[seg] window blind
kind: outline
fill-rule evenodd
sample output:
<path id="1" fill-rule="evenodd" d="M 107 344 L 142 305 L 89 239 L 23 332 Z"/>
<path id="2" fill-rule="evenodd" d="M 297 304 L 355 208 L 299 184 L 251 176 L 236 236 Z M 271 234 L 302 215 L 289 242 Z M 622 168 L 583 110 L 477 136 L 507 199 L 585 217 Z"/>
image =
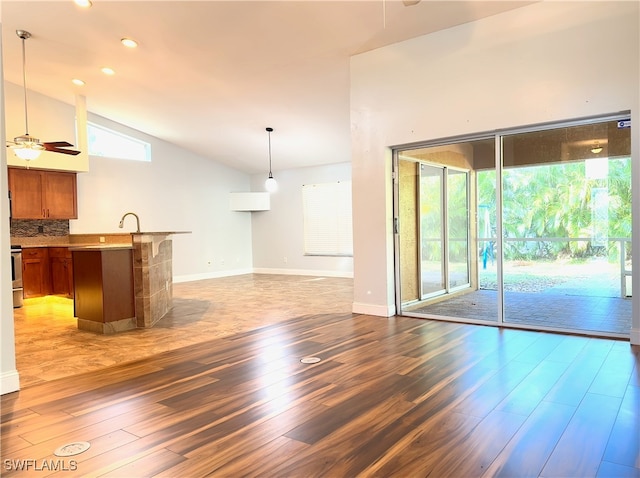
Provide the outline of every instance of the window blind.
<path id="1" fill-rule="evenodd" d="M 309 255 L 338 256 L 353 256 L 351 181 L 341 181 L 334 183 L 303 185 L 304 243 L 304 254 Z"/>

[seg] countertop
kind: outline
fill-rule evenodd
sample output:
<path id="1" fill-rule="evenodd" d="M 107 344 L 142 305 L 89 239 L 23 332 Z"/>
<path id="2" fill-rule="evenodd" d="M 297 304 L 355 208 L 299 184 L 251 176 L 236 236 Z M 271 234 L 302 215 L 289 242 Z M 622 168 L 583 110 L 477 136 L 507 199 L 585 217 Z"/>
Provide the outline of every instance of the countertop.
<path id="1" fill-rule="evenodd" d="M 133 249 L 133 246 L 130 244 L 100 244 L 78 245 L 69 245 L 69 251 L 97 251 L 114 250 L 118 250 Z"/>
<path id="2" fill-rule="evenodd" d="M 140 232 L 108 233 L 72 234 L 61 236 L 12 237 L 11 238 L 11 245 L 18 245 L 24 248 L 49 247 L 61 247 L 78 248 L 95 246 L 101 248 L 128 247 L 132 245 L 134 236 L 139 240 L 145 240 L 143 236 L 149 236 L 154 238 L 177 234 L 187 234 L 192 233 L 189 231 L 144 231 Z"/>
<path id="3" fill-rule="evenodd" d="M 90 243 L 75 243 L 33 244 L 28 244 L 22 245 L 22 249 L 39 248 L 47 248 L 56 247 L 73 249 L 90 248 L 94 247 L 109 248 L 113 248 L 132 247 L 132 243 L 99 243 L 97 244 L 92 242 Z"/>
<path id="4" fill-rule="evenodd" d="M 44 247 L 76 247 L 94 245 L 100 245 L 102 246 L 114 244 L 121 245 L 125 244 L 132 245 L 132 237 L 130 233 L 104 233 L 102 234 L 74 234 L 59 236 L 11 237 L 11 245 L 19 245 L 23 248 Z"/>
<path id="5" fill-rule="evenodd" d="M 190 231 L 143 231 L 139 232 L 132 232 L 131 235 L 165 235 L 184 234 L 189 234 L 192 232 Z"/>

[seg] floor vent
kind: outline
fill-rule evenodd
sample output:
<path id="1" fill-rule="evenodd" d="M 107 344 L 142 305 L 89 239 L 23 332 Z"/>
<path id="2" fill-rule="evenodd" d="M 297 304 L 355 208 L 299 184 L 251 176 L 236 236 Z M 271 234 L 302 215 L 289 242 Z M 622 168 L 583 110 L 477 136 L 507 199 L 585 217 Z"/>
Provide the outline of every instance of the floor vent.
<path id="1" fill-rule="evenodd" d="M 80 441 L 66 444 L 58 448 L 54 451 L 54 455 L 61 457 L 66 457 L 78 455 L 84 452 L 90 448 L 90 443 Z"/>
<path id="2" fill-rule="evenodd" d="M 321 361 L 321 358 L 317 357 L 305 357 L 301 359 L 300 362 L 306 364 L 312 364 L 317 363 Z"/>

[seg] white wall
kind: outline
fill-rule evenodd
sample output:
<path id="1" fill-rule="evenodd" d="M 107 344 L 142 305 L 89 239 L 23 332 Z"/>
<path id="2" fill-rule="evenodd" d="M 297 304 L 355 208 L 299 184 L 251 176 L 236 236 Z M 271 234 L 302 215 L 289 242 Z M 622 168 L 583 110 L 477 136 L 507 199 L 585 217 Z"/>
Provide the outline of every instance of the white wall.
<path id="1" fill-rule="evenodd" d="M 8 191 L 7 161 L 6 148 L 2 147 L 0 151 L 0 206 L 1 212 L 0 235 L 0 272 L 0 313 L 1 317 L 0 324 L 0 395 L 19 390 L 19 376 L 16 368 L 15 353 L 11 267 L 10 258 L 9 210 Z M 0 124 L 5 124 L 4 105 L 4 93 L 3 84 L 0 82 Z M 0 141 L 5 145 L 5 133 L 4 128 L 0 128 Z M 0 79 L 3 72 L 2 52 L 0 49 Z M 2 35 L 2 27 L 0 23 L 0 38 Z"/>
<path id="2" fill-rule="evenodd" d="M 88 233 L 118 233 L 135 231 L 135 217 L 126 217 L 123 229 L 117 227 L 123 214 L 130 211 L 140 216 L 141 231 L 190 231 L 191 234 L 173 235 L 173 272 L 175 282 L 251 272 L 252 264 L 251 237 L 251 217 L 246 213 L 231 211 L 229 207 L 229 192 L 249 189 L 249 175 L 198 156 L 166 142 L 89 113 L 88 120 L 151 143 L 152 161 L 148 163 L 95 157 L 90 157 L 89 173 L 78 173 L 78 219 L 69 221 L 71 234 Z"/>
<path id="3" fill-rule="evenodd" d="M 488 18 L 355 56 L 351 63 L 351 105 L 354 226 L 354 311 L 388 316 L 395 311 L 393 265 L 392 202 L 390 147 L 413 142 L 631 110 L 632 114 L 632 159 L 635 172 L 640 168 L 638 130 L 639 118 L 639 2 L 541 2 Z M 640 341 L 640 307 L 640 275 L 634 275 L 634 330 Z M 634 250 L 640 248 L 638 203 L 639 175 L 634 173 L 634 219 L 635 229 Z"/>
<path id="4" fill-rule="evenodd" d="M 317 184 L 351 180 L 351 163 L 339 163 L 325 166 L 301 168 L 282 171 L 273 171 L 278 184 L 278 191 L 271 194 L 271 210 L 243 214 L 252 215 L 253 248 L 253 264 L 255 272 L 322 276 L 353 277 L 353 257 L 325 257 L 304 255 L 303 226 L 302 189 L 303 184 Z M 264 174 L 258 174 L 251 177 L 252 191 L 264 191 L 264 182 L 267 176 L 266 170 Z"/>

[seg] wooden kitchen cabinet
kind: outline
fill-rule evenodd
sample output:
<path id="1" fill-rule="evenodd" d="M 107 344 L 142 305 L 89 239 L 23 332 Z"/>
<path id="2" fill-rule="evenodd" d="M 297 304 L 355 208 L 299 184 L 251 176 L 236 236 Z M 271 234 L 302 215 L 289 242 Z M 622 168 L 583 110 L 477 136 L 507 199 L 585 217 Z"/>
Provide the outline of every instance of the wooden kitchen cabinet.
<path id="1" fill-rule="evenodd" d="M 11 198 L 11 217 L 15 219 L 77 219 L 77 192 L 76 173 L 32 169 L 8 168 L 9 187 Z"/>
<path id="2" fill-rule="evenodd" d="M 24 298 L 42 297 L 49 294 L 50 286 L 50 276 L 48 248 L 44 247 L 38 247 L 34 248 L 23 248 L 22 253 L 23 281 L 23 294 Z"/>
<path id="3" fill-rule="evenodd" d="M 49 260 L 51 279 L 51 286 L 50 293 L 56 295 L 61 295 L 70 298 L 74 298 L 73 273 L 72 255 L 67 247 L 49 247 Z"/>

